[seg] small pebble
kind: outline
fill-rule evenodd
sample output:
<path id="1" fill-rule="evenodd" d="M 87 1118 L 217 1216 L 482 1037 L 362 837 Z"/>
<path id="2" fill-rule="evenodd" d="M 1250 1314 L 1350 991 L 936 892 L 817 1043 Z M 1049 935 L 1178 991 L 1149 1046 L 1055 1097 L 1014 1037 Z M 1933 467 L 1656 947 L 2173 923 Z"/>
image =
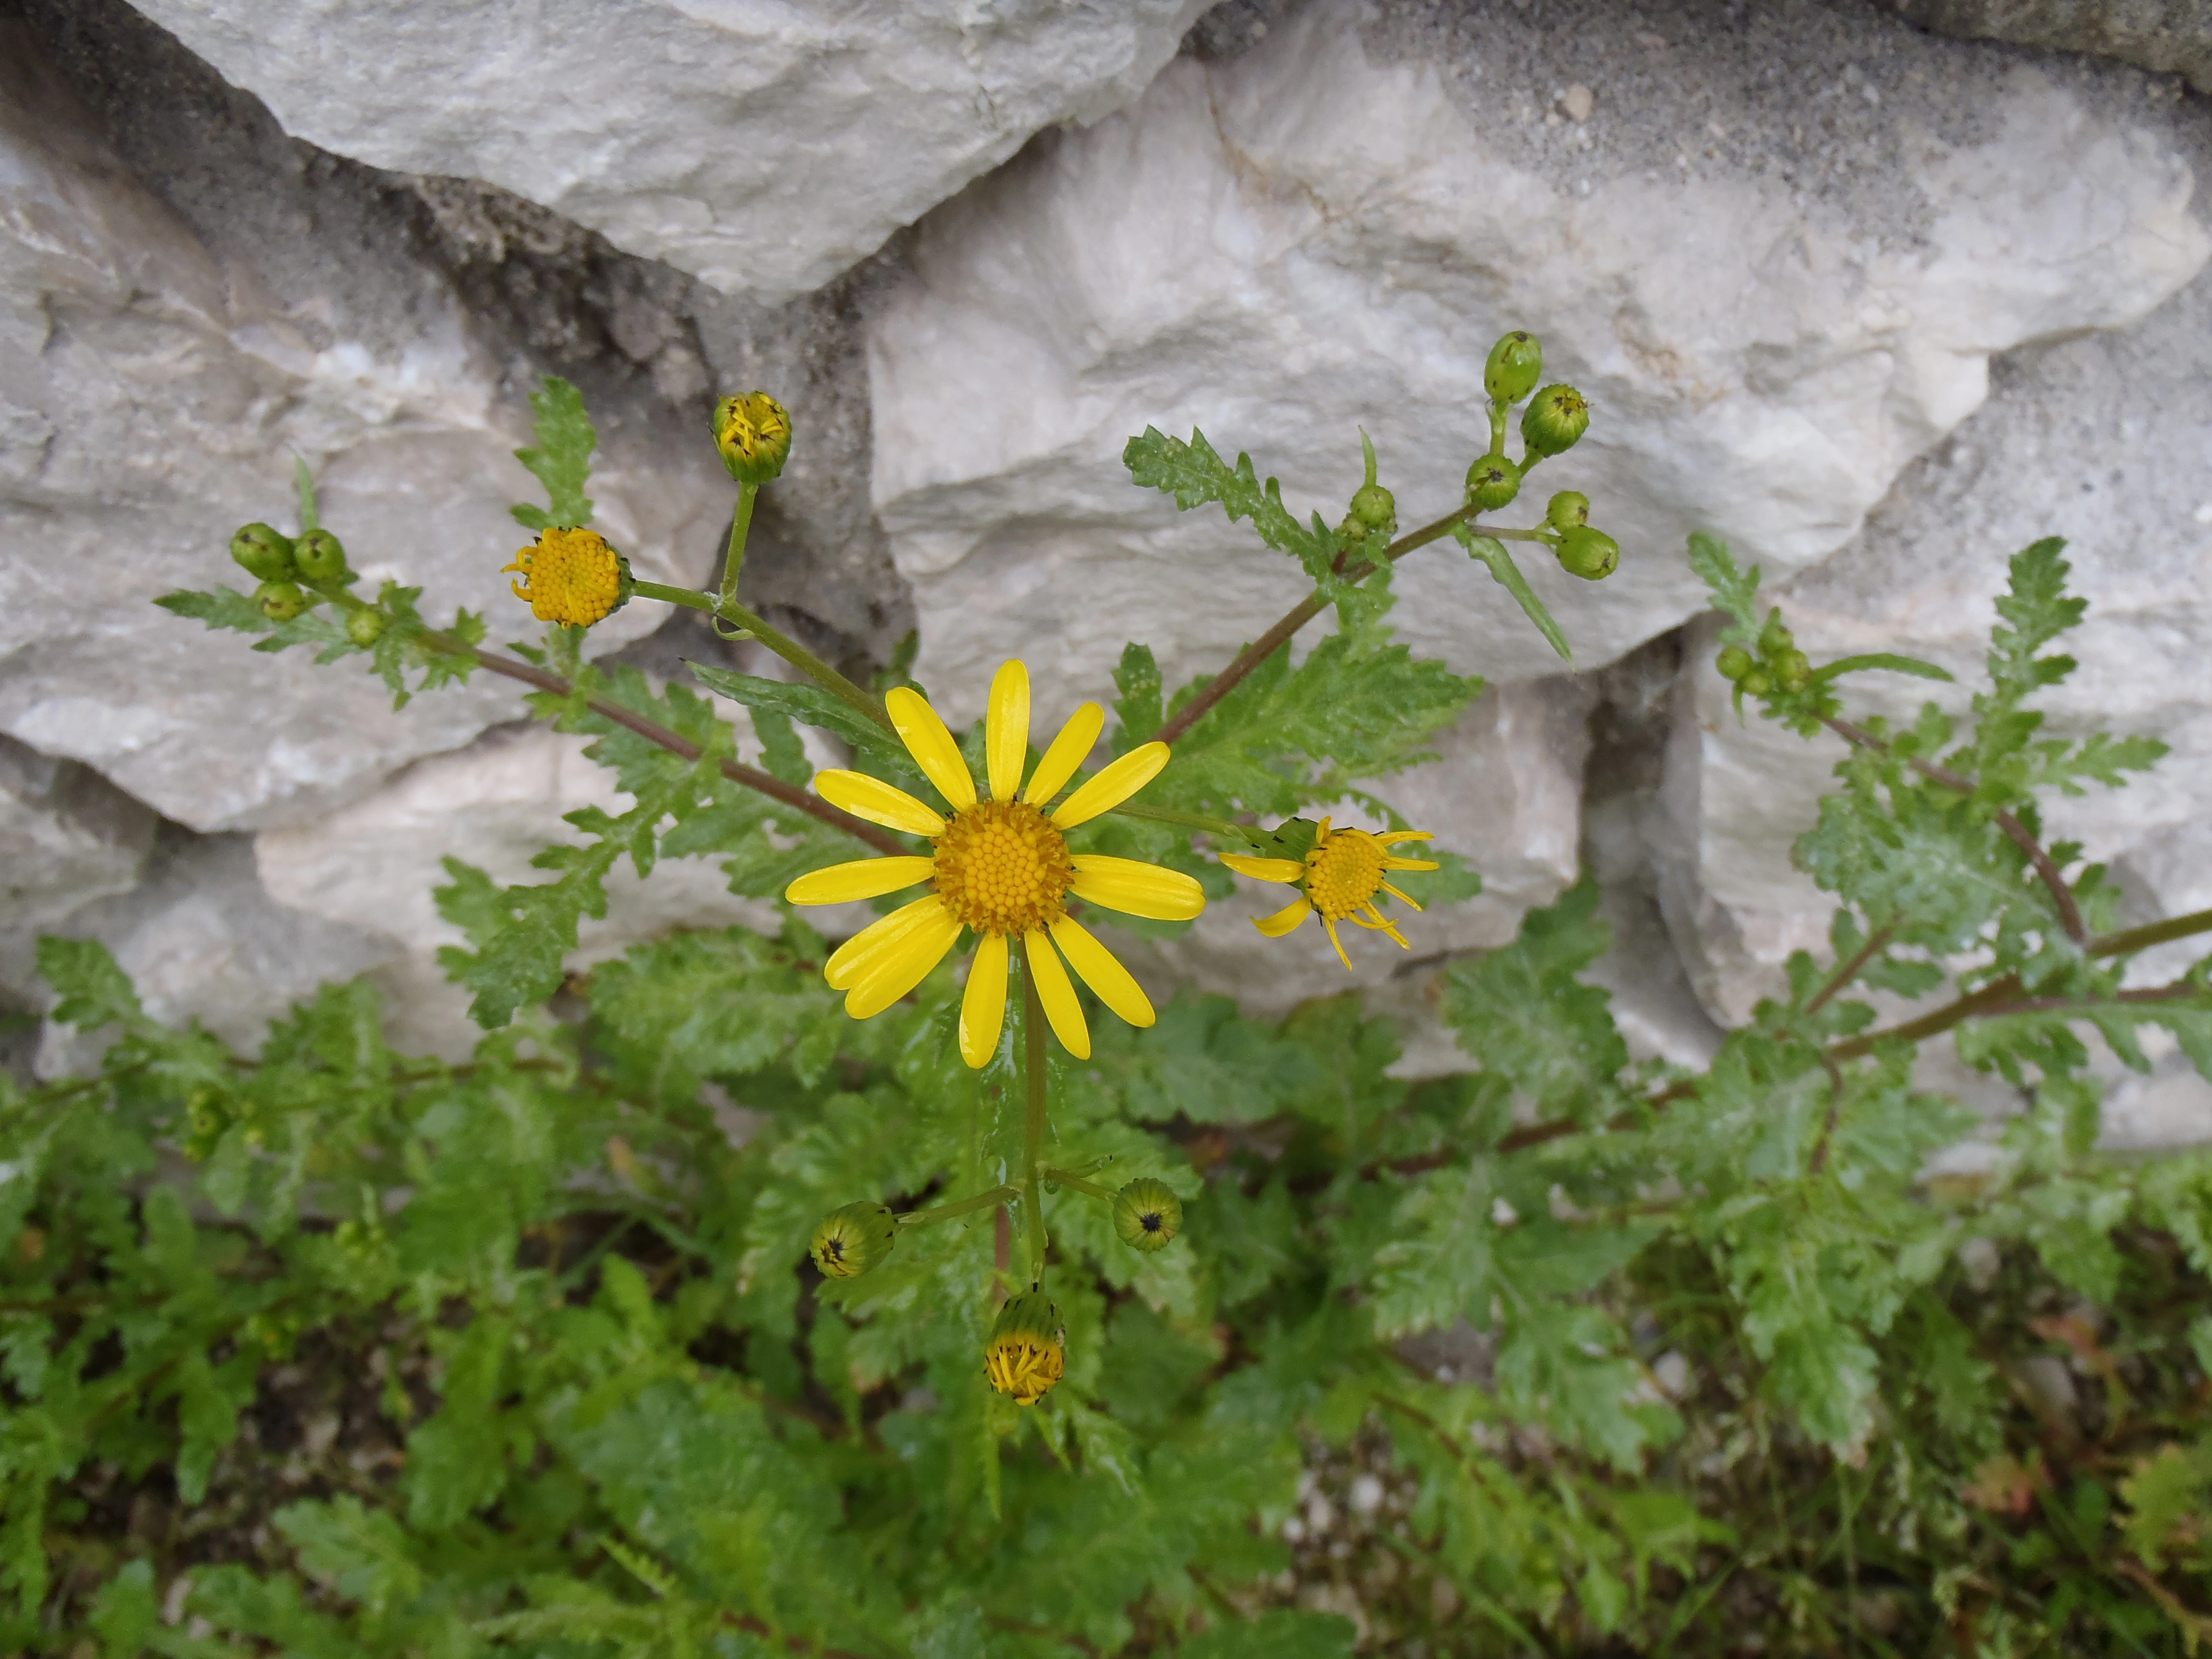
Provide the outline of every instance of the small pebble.
<path id="1" fill-rule="evenodd" d="M 1578 123 L 1588 120 L 1594 111 L 1595 98 L 1591 89 L 1580 83 L 1575 83 L 1568 88 L 1560 100 L 1561 108 L 1570 118 Z"/>

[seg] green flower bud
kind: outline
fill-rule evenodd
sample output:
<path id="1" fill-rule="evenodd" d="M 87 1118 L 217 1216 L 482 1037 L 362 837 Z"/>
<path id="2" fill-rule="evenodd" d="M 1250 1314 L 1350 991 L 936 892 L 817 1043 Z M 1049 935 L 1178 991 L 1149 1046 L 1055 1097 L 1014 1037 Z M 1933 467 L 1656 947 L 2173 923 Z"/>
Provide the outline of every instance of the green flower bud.
<path id="1" fill-rule="evenodd" d="M 1759 644 L 1761 654 L 1770 659 L 1778 659 L 1795 647 L 1794 634 L 1781 620 L 1779 613 L 1771 615 L 1759 636 Z"/>
<path id="2" fill-rule="evenodd" d="M 1542 361 L 1541 346 L 1534 336 L 1522 330 L 1505 334 L 1492 346 L 1485 368 L 1485 388 L 1491 398 L 1508 405 L 1527 397 L 1540 379 Z"/>
<path id="3" fill-rule="evenodd" d="M 844 1206 L 825 1216 L 815 1229 L 809 1246 L 814 1262 L 826 1278 L 848 1279 L 859 1277 L 881 1263 L 890 1253 L 896 1241 L 896 1223 L 892 1212 L 882 1204 L 861 1201 Z"/>
<path id="4" fill-rule="evenodd" d="M 1146 1254 L 1164 1249 L 1179 1232 L 1182 1218 L 1182 1202 L 1170 1188 L 1154 1177 L 1140 1177 L 1125 1185 L 1116 1195 L 1112 1212 L 1115 1225 L 1122 1243 Z"/>
<path id="5" fill-rule="evenodd" d="M 320 583 L 343 582 L 349 575 L 345 553 L 337 538 L 325 529 L 318 528 L 303 535 L 294 544 L 293 556 L 300 575 L 307 581 Z"/>
<path id="6" fill-rule="evenodd" d="M 1521 469 L 1503 455 L 1492 454 L 1480 457 L 1470 466 L 1466 478 L 1466 501 L 1483 511 L 1495 511 L 1510 503 L 1517 495 L 1521 483 Z"/>
<path id="7" fill-rule="evenodd" d="M 271 580 L 262 581 L 253 596 L 264 615 L 272 622 L 283 623 L 295 619 L 308 609 L 312 602 L 308 595 L 293 581 Z"/>
<path id="8" fill-rule="evenodd" d="M 1791 692 L 1802 691 L 1811 682 L 1813 666 L 1808 657 L 1802 651 L 1792 649 L 1782 653 L 1772 664 L 1774 681 L 1785 690 Z"/>
<path id="9" fill-rule="evenodd" d="M 355 645 L 365 647 L 372 646 L 381 637 L 388 624 L 388 618 L 381 610 L 366 609 L 350 611 L 347 620 L 348 636 Z"/>
<path id="10" fill-rule="evenodd" d="M 1755 660 L 1748 651 L 1739 646 L 1731 646 L 1723 649 L 1718 654 L 1716 665 L 1723 678 L 1734 682 L 1742 682 L 1753 670 Z"/>
<path id="11" fill-rule="evenodd" d="M 1060 1380 L 1065 1370 L 1064 1322 L 1055 1304 L 1039 1290 L 1030 1290 L 1011 1297 L 998 1314 L 988 1339 L 986 1359 L 987 1375 L 994 1388 L 1023 1406 L 1032 1406 Z"/>
<path id="12" fill-rule="evenodd" d="M 1589 404 L 1574 387 L 1565 384 L 1553 384 L 1539 392 L 1524 411 L 1521 424 L 1522 435 L 1529 457 L 1557 455 L 1572 447 L 1587 429 L 1589 421 Z"/>
<path id="13" fill-rule="evenodd" d="M 1755 670 L 1745 677 L 1740 683 L 1744 692 L 1754 696 L 1765 696 L 1772 688 L 1772 683 L 1768 674 L 1763 670 Z"/>
<path id="14" fill-rule="evenodd" d="M 1589 580 L 1602 580 L 1618 567 L 1620 554 L 1618 544 L 1608 535 L 1586 526 L 1564 532 L 1556 554 L 1561 565 L 1568 573 Z"/>
<path id="15" fill-rule="evenodd" d="M 1396 532 L 1397 523 L 1394 496 L 1389 490 L 1376 483 L 1361 486 L 1351 498 L 1347 520 L 1358 524 L 1363 532 L 1377 534 L 1387 539 Z"/>
<path id="16" fill-rule="evenodd" d="M 1551 527 L 1562 532 L 1583 526 L 1588 523 L 1589 506 L 1588 496 L 1579 492 L 1562 490 L 1551 498 L 1547 509 L 1547 520 Z"/>
<path id="17" fill-rule="evenodd" d="M 713 431 L 716 446 L 731 476 L 740 483 L 760 486 L 779 477 L 788 459 L 793 435 L 790 417 L 782 405 L 763 391 L 721 398 L 714 413 Z"/>
<path id="18" fill-rule="evenodd" d="M 261 581 L 289 581 L 295 574 L 292 541 L 267 525 L 257 522 L 243 526 L 232 538 L 228 547 L 234 561 Z"/>

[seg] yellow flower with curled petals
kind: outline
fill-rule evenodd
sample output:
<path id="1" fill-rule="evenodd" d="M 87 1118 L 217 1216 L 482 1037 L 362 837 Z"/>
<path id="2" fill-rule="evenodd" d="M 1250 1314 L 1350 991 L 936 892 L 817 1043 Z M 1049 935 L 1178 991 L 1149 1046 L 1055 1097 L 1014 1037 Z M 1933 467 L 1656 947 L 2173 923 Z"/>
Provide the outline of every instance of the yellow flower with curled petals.
<path id="1" fill-rule="evenodd" d="M 531 604 L 536 619 L 584 628 L 599 621 L 625 603 L 628 570 L 622 556 L 596 532 L 585 529 L 552 526 L 542 532 L 533 546 L 521 550 L 503 572 L 522 572 L 522 580 L 510 585 L 515 595 Z"/>
<path id="2" fill-rule="evenodd" d="M 1302 888 L 1301 896 L 1281 911 L 1255 921 L 1255 926 L 1267 938 L 1281 937 L 1291 932 L 1311 913 L 1318 910 L 1340 959 L 1352 967 L 1336 928 L 1340 921 L 1349 921 L 1365 929 L 1383 933 L 1407 949 L 1409 944 L 1374 902 L 1377 894 L 1386 892 L 1418 910 L 1423 907 L 1386 878 L 1392 872 L 1437 870 L 1437 861 L 1396 857 L 1389 849 L 1403 842 L 1433 840 L 1431 833 L 1408 830 L 1375 834 L 1354 828 L 1333 829 L 1333 819 L 1322 819 L 1303 860 L 1224 854 L 1221 860 L 1237 873 Z"/>
<path id="3" fill-rule="evenodd" d="M 1190 920 L 1203 911 L 1205 896 L 1194 878 L 1132 860 L 1071 851 L 1065 833 L 1128 799 L 1159 773 L 1170 758 L 1167 744 L 1146 743 L 1109 764 L 1048 812 L 1044 808 L 1070 781 L 1103 728 L 1104 709 L 1087 702 L 1071 715 L 1023 786 L 1030 732 L 1030 684 L 1024 664 L 1010 659 L 993 678 L 985 725 L 988 799 L 980 798 L 969 765 L 944 721 L 919 693 L 897 687 L 884 700 L 893 724 L 915 763 L 952 810 L 945 815 L 899 788 L 854 770 L 819 772 L 815 787 L 826 800 L 864 819 L 931 840 L 932 854 L 872 859 L 817 870 L 790 884 L 785 897 L 794 904 L 830 904 L 879 896 L 927 881 L 933 891 L 877 921 L 838 947 L 823 968 L 826 981 L 847 994 L 847 1012 L 866 1019 L 905 996 L 936 967 L 966 929 L 978 936 L 960 1017 L 960 1049 L 969 1067 L 983 1067 L 996 1050 L 1004 1022 L 1012 940 L 1018 939 L 1052 1030 L 1073 1055 L 1089 1058 L 1091 1036 L 1066 968 L 1070 966 L 1112 1012 L 1136 1027 L 1153 1024 L 1156 1012 L 1132 975 L 1065 907 L 1070 897 L 1151 920 Z"/>

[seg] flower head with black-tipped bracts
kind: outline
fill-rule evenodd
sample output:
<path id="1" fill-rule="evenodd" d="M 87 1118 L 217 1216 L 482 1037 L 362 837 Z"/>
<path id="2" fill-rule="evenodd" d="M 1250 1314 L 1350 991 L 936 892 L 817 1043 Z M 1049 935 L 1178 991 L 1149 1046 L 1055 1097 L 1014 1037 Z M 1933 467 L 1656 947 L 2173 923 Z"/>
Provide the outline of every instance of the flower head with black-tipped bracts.
<path id="1" fill-rule="evenodd" d="M 986 1373 L 994 1388 L 1023 1406 L 1033 1406 L 1061 1378 L 1065 1370 L 1065 1340 L 1062 1318 L 1055 1304 L 1040 1291 L 1033 1289 L 1011 1297 L 996 1318 L 986 1348 Z"/>
<path id="2" fill-rule="evenodd" d="M 522 580 L 511 585 L 514 595 L 529 602 L 538 620 L 586 628 L 603 619 L 627 600 L 628 571 L 621 555 L 594 531 L 554 526 L 542 532 L 534 545 L 520 550 L 505 571 L 522 573 Z"/>
<path id="3" fill-rule="evenodd" d="M 1204 893 L 1192 877 L 1133 860 L 1070 850 L 1065 832 L 1125 802 L 1159 773 L 1170 758 L 1167 744 L 1150 742 L 1113 761 L 1048 812 L 1046 807 L 1072 779 L 1103 728 L 1103 708 L 1086 702 L 1069 718 L 1023 787 L 1030 729 L 1030 684 L 1024 664 L 1009 660 L 994 678 L 987 714 L 985 742 L 989 799 L 981 799 L 968 763 L 942 720 L 918 692 L 896 687 L 884 699 L 895 729 L 921 771 L 952 810 L 947 816 L 894 786 L 855 771 L 824 770 L 815 778 L 819 794 L 854 816 L 932 841 L 933 854 L 872 859 L 818 870 L 792 882 L 785 896 L 794 904 L 829 904 L 875 897 L 928 881 L 933 890 L 867 927 L 833 952 L 823 971 L 829 984 L 846 992 L 848 1015 L 871 1018 L 908 994 L 936 967 L 966 929 L 979 939 L 959 1016 L 961 1052 L 969 1066 L 981 1068 L 996 1051 L 1004 1021 L 1012 943 L 1018 939 L 1051 1029 L 1072 1054 L 1089 1058 L 1090 1036 L 1067 964 L 1114 1012 L 1137 1027 L 1154 1024 L 1155 1012 L 1133 975 L 1065 907 L 1070 897 L 1147 919 L 1189 920 L 1204 909 Z"/>
<path id="4" fill-rule="evenodd" d="M 1255 926 L 1270 939 L 1290 933 L 1311 913 L 1318 911 L 1340 959 L 1351 966 L 1336 927 L 1346 920 L 1370 931 L 1382 932 L 1407 949 L 1409 944 L 1374 902 L 1378 893 L 1387 893 L 1419 911 L 1419 904 L 1387 880 L 1391 872 L 1436 870 L 1437 862 L 1395 856 L 1389 849 L 1403 842 L 1433 840 L 1431 833 L 1408 830 L 1375 834 L 1354 828 L 1334 829 L 1332 820 L 1325 817 L 1314 830 L 1312 843 L 1302 859 L 1223 854 L 1221 861 L 1237 872 L 1256 878 L 1299 886 L 1302 894 L 1291 905 L 1270 916 L 1255 919 Z"/>

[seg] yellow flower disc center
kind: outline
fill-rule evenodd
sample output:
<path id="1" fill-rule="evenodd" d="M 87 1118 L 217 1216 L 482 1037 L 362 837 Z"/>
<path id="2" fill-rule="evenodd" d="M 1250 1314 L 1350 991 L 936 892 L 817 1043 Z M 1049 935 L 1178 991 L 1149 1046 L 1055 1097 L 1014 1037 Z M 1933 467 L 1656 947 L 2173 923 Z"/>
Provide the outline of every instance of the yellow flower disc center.
<path id="1" fill-rule="evenodd" d="M 1024 1406 L 1033 1405 L 1063 1376 L 1065 1366 L 1064 1350 L 1060 1343 L 1026 1336 L 1007 1335 L 993 1341 L 987 1353 L 987 1372 L 994 1388 Z"/>
<path id="2" fill-rule="evenodd" d="M 618 556 L 602 537 L 589 530 L 556 526 L 544 531 L 535 546 L 521 550 L 506 570 L 522 572 L 523 580 L 512 585 L 514 594 L 530 603 L 537 620 L 587 627 L 608 616 L 621 603 L 621 569 Z"/>
<path id="3" fill-rule="evenodd" d="M 1342 921 L 1370 902 L 1383 885 L 1386 849 L 1370 835 L 1357 830 L 1341 830 L 1314 847 L 1306 855 L 1307 873 L 1305 889 L 1309 900 L 1330 921 Z"/>
<path id="4" fill-rule="evenodd" d="M 946 910 L 957 921 L 981 934 L 1019 935 L 1049 927 L 1064 915 L 1064 896 L 1075 875 L 1065 836 L 1039 810 L 1025 802 L 985 801 L 957 811 L 937 840 L 933 883 Z"/>

